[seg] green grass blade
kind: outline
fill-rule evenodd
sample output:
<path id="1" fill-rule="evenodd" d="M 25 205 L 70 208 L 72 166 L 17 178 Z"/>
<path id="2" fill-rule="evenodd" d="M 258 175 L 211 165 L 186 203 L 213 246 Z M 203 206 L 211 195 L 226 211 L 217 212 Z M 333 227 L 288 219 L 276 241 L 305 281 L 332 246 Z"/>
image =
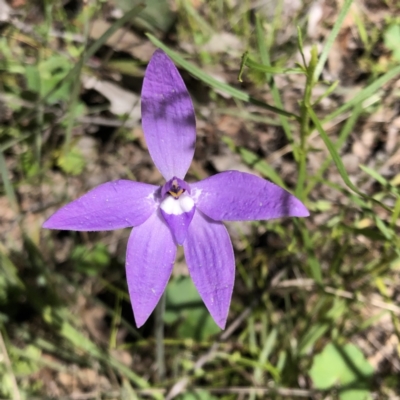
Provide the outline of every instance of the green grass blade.
<path id="1" fill-rule="evenodd" d="M 370 200 L 381 206 L 387 210 L 391 211 L 389 207 L 375 199 L 359 191 L 358 189 L 350 180 L 343 163 L 335 147 L 324 130 L 317 116 L 311 107 L 309 107 L 309 114 L 327 148 L 332 158 L 335 163 L 339 173 L 346 185 L 352 190 L 361 196 Z"/>
<path id="2" fill-rule="evenodd" d="M 318 97 L 312 105 L 314 107 L 318 104 L 325 98 L 331 95 L 336 89 L 339 83 L 339 80 L 335 81 L 334 81 L 322 95 Z"/>
<path id="3" fill-rule="evenodd" d="M 342 147 L 345 142 L 352 131 L 361 114 L 363 109 L 359 103 L 352 111 L 350 116 L 345 123 L 342 128 L 340 132 L 339 137 L 334 146 L 339 151 Z M 307 196 L 313 189 L 316 184 L 321 181 L 324 173 L 327 169 L 331 163 L 332 160 L 329 156 L 323 163 L 316 173 L 311 179 L 308 184 L 305 190 L 305 196 Z"/>
<path id="4" fill-rule="evenodd" d="M 389 184 L 389 182 L 381 175 L 378 172 L 371 168 L 367 166 L 360 164 L 359 166 L 362 170 L 368 174 L 378 182 L 382 185 L 385 186 Z"/>
<path id="5" fill-rule="evenodd" d="M 4 186 L 4 189 L 10 203 L 13 209 L 16 213 L 19 213 L 19 207 L 15 192 L 11 182 L 8 175 L 8 172 L 3 152 L 0 151 L 0 174 L 2 178 Z"/>
<path id="6" fill-rule="evenodd" d="M 256 99 L 244 92 L 229 85 L 219 81 L 204 72 L 199 68 L 187 61 L 177 53 L 166 46 L 152 34 L 146 33 L 151 42 L 164 51 L 175 62 L 185 69 L 191 74 L 213 88 L 219 90 L 223 91 L 235 98 L 261 107 L 269 110 L 277 114 L 292 118 L 298 119 L 299 117 L 296 115 L 279 108 L 274 107 L 266 103 Z"/>
<path id="7" fill-rule="evenodd" d="M 320 74 L 321 74 L 328 57 L 329 53 L 336 38 L 339 33 L 340 29 L 347 14 L 352 4 L 353 0 L 345 0 L 340 12 L 324 46 L 323 50 L 319 58 L 319 60 L 314 72 L 314 81 L 318 81 Z"/>
<path id="8" fill-rule="evenodd" d="M 399 75 L 400 75 L 400 66 L 396 66 L 383 75 L 368 86 L 363 89 L 355 95 L 352 99 L 348 101 L 336 110 L 324 118 L 321 122 L 323 124 L 330 121 L 339 115 L 351 108 L 367 99 L 373 95 L 380 88 L 384 85 L 389 81 Z"/>
<path id="9" fill-rule="evenodd" d="M 308 107 L 308 111 L 310 116 L 327 148 L 332 158 L 335 163 L 339 173 L 347 186 L 355 192 L 363 196 L 363 195 L 355 186 L 350 180 L 347 173 L 343 163 L 335 147 L 329 138 L 327 134 L 323 128 L 317 116 L 311 107 Z"/>
<path id="10" fill-rule="evenodd" d="M 0 244 L 0 272 L 3 278 L 11 284 L 14 285 L 21 287 L 19 288 L 24 288 L 24 284 L 23 283 L 20 279 L 18 275 L 18 269 L 14 264 L 8 257 Z"/>
<path id="11" fill-rule="evenodd" d="M 294 222 L 301 236 L 303 241 L 303 245 L 308 257 L 308 262 L 310 275 L 316 282 L 321 283 L 322 281 L 322 275 L 321 266 L 315 253 L 315 246 L 310 236 L 309 231 L 305 227 L 303 221 L 299 220 L 295 220 Z"/>
<path id="12" fill-rule="evenodd" d="M 259 358 L 258 359 L 259 365 L 265 365 L 268 361 L 268 359 L 275 345 L 277 339 L 278 333 L 277 329 L 275 327 L 270 333 L 267 338 L 262 349 L 259 354 Z M 259 367 L 261 366 L 257 366 L 254 371 L 254 381 L 258 384 L 262 384 L 263 374 L 263 370 Z"/>
<path id="13" fill-rule="evenodd" d="M 256 16 L 256 32 L 257 44 L 261 59 L 262 63 L 266 66 L 270 66 L 270 59 L 268 51 L 265 40 L 265 36 L 258 13 Z M 274 102 L 275 105 L 280 108 L 283 108 L 283 106 L 278 88 L 277 88 L 273 77 L 266 73 L 266 78 L 271 90 Z M 289 122 L 285 116 L 280 115 L 279 118 L 286 136 L 289 141 L 293 144 L 293 135 L 290 126 Z M 294 155 L 297 160 L 297 153 L 298 152 L 294 151 Z"/>

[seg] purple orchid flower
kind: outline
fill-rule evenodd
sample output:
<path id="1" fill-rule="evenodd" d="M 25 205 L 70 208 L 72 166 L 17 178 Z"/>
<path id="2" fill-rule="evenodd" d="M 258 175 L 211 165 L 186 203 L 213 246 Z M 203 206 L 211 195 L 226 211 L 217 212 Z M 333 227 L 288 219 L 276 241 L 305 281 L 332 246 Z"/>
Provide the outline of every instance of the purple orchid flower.
<path id="1" fill-rule="evenodd" d="M 142 94 L 142 125 L 151 157 L 166 181 L 162 187 L 126 180 L 120 180 L 104 183 L 59 210 L 44 223 L 43 228 L 82 231 L 98 231 L 134 227 L 128 241 L 126 259 L 127 284 L 137 327 L 142 326 L 153 311 L 166 287 L 172 271 L 178 245 L 183 245 L 189 272 L 200 295 L 217 325 L 223 329 L 226 323 L 234 284 L 235 270 L 234 254 L 230 238 L 222 221 L 265 220 L 287 216 L 306 217 L 309 213 L 303 204 L 295 197 L 277 185 L 253 175 L 236 171 L 225 171 L 196 183 L 188 183 L 183 180 L 193 159 L 196 137 L 195 116 L 191 98 L 178 71 L 168 56 L 162 50 L 157 50 L 148 64 L 143 83 Z"/>

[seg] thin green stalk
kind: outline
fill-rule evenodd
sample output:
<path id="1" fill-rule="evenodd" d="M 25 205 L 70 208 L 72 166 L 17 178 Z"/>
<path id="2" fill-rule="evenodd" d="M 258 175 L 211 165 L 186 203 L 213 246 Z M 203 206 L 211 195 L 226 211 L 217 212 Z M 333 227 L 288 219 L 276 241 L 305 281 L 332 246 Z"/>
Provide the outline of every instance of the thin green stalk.
<path id="1" fill-rule="evenodd" d="M 299 169 L 299 173 L 295 191 L 296 196 L 303 200 L 305 199 L 304 194 L 305 196 L 304 188 L 306 176 L 306 169 L 307 151 L 306 146 L 307 142 L 307 138 L 310 133 L 310 122 L 309 109 L 311 102 L 312 89 L 314 84 L 314 73 L 317 62 L 317 51 L 314 46 L 311 51 L 311 59 L 306 69 L 307 74 L 306 85 L 300 109 L 300 136 L 299 157 L 298 161 Z"/>
<path id="2" fill-rule="evenodd" d="M 78 62 L 75 67 L 75 79 L 72 80 L 72 93 L 70 98 L 68 118 L 66 131 L 65 136 L 64 149 L 67 153 L 70 147 L 72 136 L 72 131 L 74 126 L 75 120 L 75 114 L 79 96 L 81 86 L 80 77 L 84 62 L 87 58 L 86 53 L 87 48 L 85 47 L 89 37 L 89 16 L 87 8 L 84 8 L 83 14 L 84 24 L 84 31 L 83 36 L 85 41 L 83 47 L 83 51 L 81 56 Z"/>
<path id="3" fill-rule="evenodd" d="M 156 349 L 157 377 L 159 382 L 162 382 L 165 378 L 166 371 L 165 360 L 164 332 L 164 315 L 165 311 L 166 297 L 165 292 L 161 297 L 161 298 L 156 308 L 155 313 L 155 327 Z"/>
<path id="4" fill-rule="evenodd" d="M 121 297 L 117 295 L 114 309 L 112 313 L 112 318 L 111 331 L 109 341 L 109 348 L 114 350 L 117 346 L 117 340 L 118 328 L 121 323 L 121 316 L 122 312 Z"/>

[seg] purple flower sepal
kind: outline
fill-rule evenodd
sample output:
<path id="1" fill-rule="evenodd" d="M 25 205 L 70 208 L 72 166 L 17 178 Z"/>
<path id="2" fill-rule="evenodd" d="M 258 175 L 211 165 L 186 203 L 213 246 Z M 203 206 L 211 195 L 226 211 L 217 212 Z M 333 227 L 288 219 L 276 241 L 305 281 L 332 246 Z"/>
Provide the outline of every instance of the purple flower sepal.
<path id="1" fill-rule="evenodd" d="M 161 187 L 127 180 L 119 180 L 102 184 L 59 210 L 44 223 L 43 228 L 85 231 L 98 231 L 134 227 L 129 238 L 126 257 L 126 274 L 129 293 L 137 327 L 142 326 L 155 308 L 170 278 L 176 254 L 177 245 L 183 245 L 186 260 L 191 277 L 208 310 L 219 327 L 225 328 L 234 284 L 235 268 L 233 248 L 226 229 L 221 221 L 265 220 L 283 217 L 307 217 L 309 213 L 305 206 L 295 197 L 277 185 L 253 175 L 236 171 L 229 171 L 217 174 L 196 183 L 188 184 L 184 179 L 194 154 L 196 136 L 194 111 L 190 96 L 180 75 L 173 63 L 163 51 L 157 50 L 150 61 L 145 74 L 142 91 L 142 125 L 151 157 L 167 182 Z"/>

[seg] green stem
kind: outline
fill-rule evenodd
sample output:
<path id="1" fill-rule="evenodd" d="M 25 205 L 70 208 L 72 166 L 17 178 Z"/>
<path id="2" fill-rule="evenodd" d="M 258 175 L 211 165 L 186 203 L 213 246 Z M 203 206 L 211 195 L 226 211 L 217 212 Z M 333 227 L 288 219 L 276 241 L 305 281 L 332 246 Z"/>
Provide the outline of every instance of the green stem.
<path id="1" fill-rule="evenodd" d="M 155 313 L 155 327 L 156 349 L 157 377 L 159 382 L 161 382 L 164 380 L 166 371 L 165 362 L 165 357 L 164 334 L 164 318 L 166 297 L 164 292 L 156 308 Z"/>
<path id="2" fill-rule="evenodd" d="M 310 132 L 310 119 L 309 110 L 311 103 L 312 90 L 314 83 L 314 73 L 317 62 L 317 51 L 315 47 L 311 50 L 311 59 L 308 66 L 305 66 L 307 74 L 306 85 L 303 98 L 301 102 L 300 115 L 300 144 L 298 152 L 299 157 L 298 161 L 299 167 L 299 174 L 295 192 L 297 197 L 304 201 L 305 193 L 304 188 L 306 177 L 306 169 L 307 151 L 306 147 L 307 143 L 307 138 Z"/>

